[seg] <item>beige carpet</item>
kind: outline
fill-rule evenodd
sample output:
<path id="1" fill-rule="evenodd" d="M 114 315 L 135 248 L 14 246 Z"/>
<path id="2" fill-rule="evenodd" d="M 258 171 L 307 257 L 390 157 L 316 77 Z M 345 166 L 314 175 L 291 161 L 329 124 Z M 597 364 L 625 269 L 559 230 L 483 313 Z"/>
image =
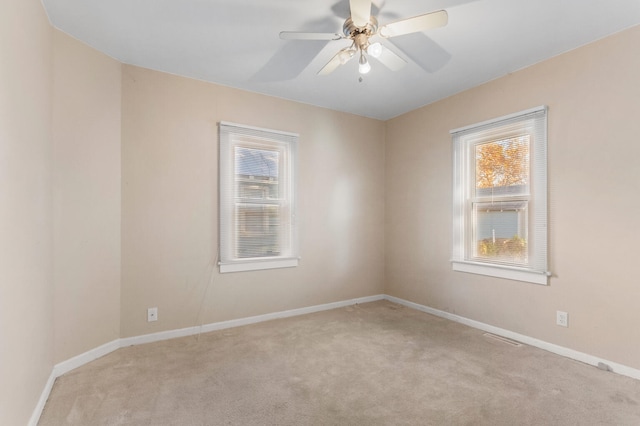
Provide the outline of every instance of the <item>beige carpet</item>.
<path id="1" fill-rule="evenodd" d="M 382 301 L 211 333 L 121 349 L 57 379 L 40 421 L 40 425 L 449 425 L 640 425 L 640 382 L 524 345 L 518 347 L 488 337 L 481 331 L 391 303 Z"/>

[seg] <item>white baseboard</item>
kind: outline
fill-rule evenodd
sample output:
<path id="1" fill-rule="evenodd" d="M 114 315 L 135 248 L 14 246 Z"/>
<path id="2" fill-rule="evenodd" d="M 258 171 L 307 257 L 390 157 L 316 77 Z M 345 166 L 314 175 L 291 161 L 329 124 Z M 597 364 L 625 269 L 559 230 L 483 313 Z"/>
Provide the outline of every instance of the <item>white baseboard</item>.
<path id="1" fill-rule="evenodd" d="M 114 351 L 120 348 L 120 338 L 112 341 L 95 348 L 55 365 L 46 383 L 36 406 L 28 423 L 29 426 L 36 426 L 38 422 L 51 391 L 56 378 L 72 370 Z"/>
<path id="2" fill-rule="evenodd" d="M 53 369 L 47 381 L 29 421 L 27 426 L 37 426 L 39 420 L 42 412 L 44 408 L 51 391 L 56 378 L 57 378 Z"/>
<path id="3" fill-rule="evenodd" d="M 117 339 L 112 341 L 78 355 L 65 361 L 59 363 L 54 366 L 53 372 L 56 378 L 66 373 L 114 351 L 121 347 L 120 342 L 121 339 Z"/>
<path id="4" fill-rule="evenodd" d="M 302 315 L 350 306 L 357 304 L 365 303 L 383 300 L 386 296 L 382 295 L 371 296 L 324 304 L 301 308 L 245 318 L 236 320 L 225 321 L 202 326 L 202 332 L 207 332 L 257 323 L 277 319 L 285 318 Z"/>
<path id="5" fill-rule="evenodd" d="M 501 336 L 569 358 L 591 365 L 598 367 L 604 364 L 613 372 L 625 376 L 640 380 L 640 370 L 578 351 L 507 330 L 436 309 L 392 296 L 385 295 L 385 300 L 396 303 L 424 312 L 456 322 L 497 335 Z"/>
<path id="6" fill-rule="evenodd" d="M 165 331 L 149 334 L 120 339 L 120 347 L 142 344 L 182 337 L 247 325 L 263 322 L 271 320 L 296 316 L 339 308 L 362 303 L 366 303 L 385 299 L 385 295 L 381 294 L 379 295 L 369 296 L 324 304 L 266 314 L 238 319 L 224 321 L 197 326 L 174 330 Z"/>
<path id="7" fill-rule="evenodd" d="M 412 308 L 424 312 L 514 340 L 555 353 L 559 355 L 592 365 L 606 364 L 613 372 L 636 379 L 640 380 L 640 370 L 557 345 L 446 312 L 388 295 L 380 294 L 371 296 L 289 310 L 192 327 L 118 339 L 112 341 L 55 365 L 29 421 L 29 426 L 36 426 L 51 391 L 56 378 L 74 369 L 123 347 L 154 342 L 230 328 L 258 323 L 281 318 L 285 318 L 350 306 L 357 304 L 385 300 Z"/>

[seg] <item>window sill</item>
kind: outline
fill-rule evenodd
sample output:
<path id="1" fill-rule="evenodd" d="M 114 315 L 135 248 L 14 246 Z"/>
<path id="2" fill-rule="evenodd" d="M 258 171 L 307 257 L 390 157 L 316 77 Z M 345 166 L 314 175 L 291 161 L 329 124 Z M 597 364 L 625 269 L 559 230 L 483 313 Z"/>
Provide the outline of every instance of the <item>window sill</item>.
<path id="1" fill-rule="evenodd" d="M 521 268 L 480 263 L 476 262 L 460 261 L 452 261 L 452 269 L 455 271 L 470 273 L 495 277 L 532 283 L 542 285 L 548 285 L 548 273 Z"/>
<path id="2" fill-rule="evenodd" d="M 298 258 L 277 258 L 279 259 L 263 260 L 255 261 L 257 260 L 228 263 L 219 263 L 220 273 L 240 272 L 281 268 L 296 267 L 298 266 Z"/>

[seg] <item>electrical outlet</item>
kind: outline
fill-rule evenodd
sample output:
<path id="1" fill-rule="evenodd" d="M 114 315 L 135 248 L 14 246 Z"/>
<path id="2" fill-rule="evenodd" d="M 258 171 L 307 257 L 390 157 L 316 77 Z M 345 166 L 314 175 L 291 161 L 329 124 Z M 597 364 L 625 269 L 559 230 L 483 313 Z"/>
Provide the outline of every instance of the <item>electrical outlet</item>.
<path id="1" fill-rule="evenodd" d="M 148 322 L 157 321 L 158 319 L 158 308 L 156 307 L 151 307 L 153 308 L 148 308 L 147 313 L 147 320 Z"/>
<path id="2" fill-rule="evenodd" d="M 568 327 L 568 313 L 566 312 L 561 311 L 557 311 L 557 318 L 556 322 L 558 326 Z"/>

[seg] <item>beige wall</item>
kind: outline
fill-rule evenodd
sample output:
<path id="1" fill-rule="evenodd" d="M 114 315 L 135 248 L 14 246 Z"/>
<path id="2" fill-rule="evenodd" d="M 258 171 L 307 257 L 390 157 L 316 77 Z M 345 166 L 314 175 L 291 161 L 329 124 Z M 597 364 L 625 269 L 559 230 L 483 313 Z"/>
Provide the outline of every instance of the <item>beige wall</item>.
<path id="1" fill-rule="evenodd" d="M 640 83 L 639 26 L 616 35 L 412 112 L 387 122 L 386 159 L 386 293 L 640 369 L 640 308 L 640 289 L 634 267 L 638 253 L 640 201 L 636 194 L 640 193 Z M 452 150 L 449 130 L 543 104 L 549 105 L 550 261 L 553 274 L 548 287 L 450 271 Z M 569 328 L 555 326 L 556 309 L 569 312 Z"/>
<path id="2" fill-rule="evenodd" d="M 0 2 L 0 245 L 0 425 L 23 425 L 27 423 L 51 372 L 53 355 L 52 271 L 51 172 L 51 50 L 52 36 L 50 27 L 39 0 L 6 1 Z"/>
<path id="3" fill-rule="evenodd" d="M 124 66 L 122 90 L 122 302 L 121 337 L 126 337 L 320 304 L 381 293 L 383 289 L 383 252 L 384 122 L 373 120 L 130 66 Z M 218 274 L 215 262 L 217 245 L 217 124 L 220 120 L 299 133 L 299 207 L 301 262 L 297 268 L 225 274 Z M 159 322 L 146 323 L 146 308 L 159 307 Z"/>
<path id="4" fill-rule="evenodd" d="M 54 287 L 55 362 L 63 361 L 118 338 L 120 329 L 120 176 L 121 64 L 57 30 L 54 34 L 53 75 L 53 175 Z"/>

